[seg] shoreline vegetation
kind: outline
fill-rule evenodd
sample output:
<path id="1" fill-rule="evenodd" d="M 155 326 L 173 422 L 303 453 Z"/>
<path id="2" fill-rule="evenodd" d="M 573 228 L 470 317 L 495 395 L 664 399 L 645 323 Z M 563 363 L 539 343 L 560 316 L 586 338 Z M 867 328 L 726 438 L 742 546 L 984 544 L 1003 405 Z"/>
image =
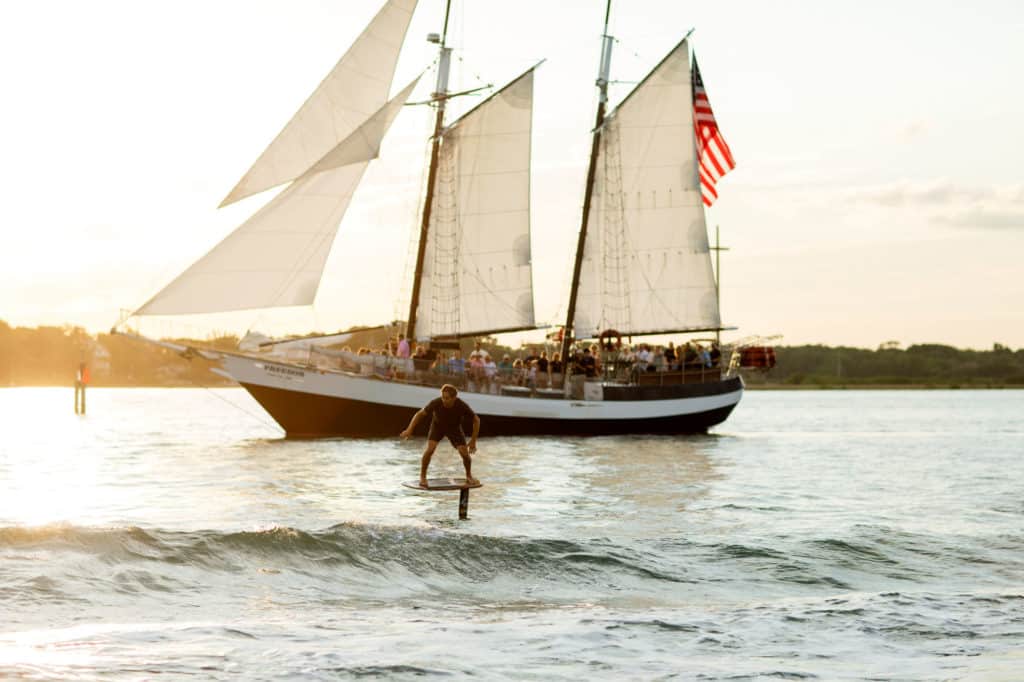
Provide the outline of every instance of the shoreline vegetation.
<path id="1" fill-rule="evenodd" d="M 1024 389 L 1024 349 L 1013 350 L 996 342 L 991 350 L 960 349 L 940 344 L 916 344 L 903 349 L 891 341 L 874 350 L 841 346 L 808 345 L 776 347 L 778 365 L 768 372 L 742 371 L 749 390 L 847 390 Z M 230 387 L 236 384 L 209 371 L 213 364 L 199 357 L 184 360 L 171 350 L 104 333 L 93 335 L 76 326 L 13 327 L 0 320 L 0 387 L 73 386 L 79 363 L 88 363 L 93 387 Z M 354 348 L 362 346 L 378 348 L 387 344 L 387 333 L 381 328 L 353 328 L 347 344 Z M 176 342 L 230 350 L 237 349 L 238 337 L 222 335 L 205 340 L 172 339 Z M 493 337 L 478 340 L 492 353 L 526 354 L 526 348 L 501 347 Z M 465 339 L 464 356 L 473 348 L 474 339 Z"/>

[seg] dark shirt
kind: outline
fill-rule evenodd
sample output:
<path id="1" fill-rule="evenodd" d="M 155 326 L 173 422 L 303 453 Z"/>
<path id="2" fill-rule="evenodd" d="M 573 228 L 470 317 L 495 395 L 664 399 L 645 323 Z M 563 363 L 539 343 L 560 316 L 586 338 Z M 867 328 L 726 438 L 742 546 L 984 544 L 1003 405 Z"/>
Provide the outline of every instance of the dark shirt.
<path id="1" fill-rule="evenodd" d="M 550 371 L 555 374 L 560 374 L 562 371 L 562 362 L 559 360 L 552 360 L 550 363 Z"/>
<path id="2" fill-rule="evenodd" d="M 580 366 L 587 377 L 596 377 L 596 363 L 593 355 L 585 354 L 580 362 Z"/>
<path id="3" fill-rule="evenodd" d="M 442 399 L 438 397 L 428 403 L 423 409 L 426 414 L 432 416 L 431 429 L 437 428 L 446 432 L 460 429 L 465 419 L 471 421 L 476 416 L 474 411 L 464 401 L 456 397 L 455 401 L 451 408 L 445 408 Z"/>
<path id="4" fill-rule="evenodd" d="M 548 359 L 543 357 L 538 359 L 538 370 L 543 373 L 547 373 L 548 369 L 549 363 Z"/>

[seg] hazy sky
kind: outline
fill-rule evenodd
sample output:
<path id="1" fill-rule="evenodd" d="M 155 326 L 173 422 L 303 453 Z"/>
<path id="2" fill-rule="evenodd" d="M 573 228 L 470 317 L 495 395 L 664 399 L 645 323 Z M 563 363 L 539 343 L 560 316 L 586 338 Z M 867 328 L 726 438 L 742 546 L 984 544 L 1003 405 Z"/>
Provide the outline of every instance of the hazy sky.
<path id="1" fill-rule="evenodd" d="M 711 102 L 739 166 L 719 184 L 721 198 L 707 218 L 721 227 L 724 244 L 722 314 L 738 335 L 780 333 L 788 344 L 815 342 L 872 346 L 889 339 L 986 348 L 997 342 L 1024 348 L 1024 123 L 1024 4 L 1016 2 L 693 2 L 678 0 L 619 0 L 612 5 L 613 63 L 613 104 L 691 28 Z M 217 211 L 216 206 L 381 6 L 383 0 L 218 0 L 53 2 L 42 0 L 0 4 L 0 181 L 4 190 L 0 206 L 0 319 L 19 325 L 75 323 L 96 330 L 110 328 L 122 307 L 135 309 L 268 200 L 270 192 Z M 453 87 L 502 82 L 544 57 L 536 82 L 533 200 L 534 274 L 539 320 L 563 317 L 593 115 L 603 0 L 463 0 L 454 2 L 451 39 L 460 60 Z M 244 313 L 230 319 L 186 321 L 187 331 L 250 325 L 276 332 L 333 329 L 405 317 L 410 243 L 426 133 L 422 107 L 403 116 L 340 230 L 314 311 Z M 420 0 L 396 74 L 395 91 L 435 57 L 424 35 L 440 30 L 443 0 Z M 178 324 L 143 331 L 178 333 Z"/>

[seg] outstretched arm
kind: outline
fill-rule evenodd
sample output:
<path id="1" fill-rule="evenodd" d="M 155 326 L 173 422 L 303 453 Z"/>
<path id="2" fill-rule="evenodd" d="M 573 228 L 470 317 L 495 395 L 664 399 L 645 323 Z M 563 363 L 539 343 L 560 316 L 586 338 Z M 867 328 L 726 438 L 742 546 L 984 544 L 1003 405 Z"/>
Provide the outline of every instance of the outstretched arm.
<path id="1" fill-rule="evenodd" d="M 476 443 L 480 428 L 481 422 L 480 417 L 474 414 L 472 433 L 470 441 L 468 445 L 468 449 L 470 453 L 474 453 L 476 450 Z"/>
<path id="2" fill-rule="evenodd" d="M 416 426 L 425 415 L 425 411 L 421 409 L 414 414 L 408 427 L 400 433 L 401 439 L 407 439 L 411 437 Z"/>

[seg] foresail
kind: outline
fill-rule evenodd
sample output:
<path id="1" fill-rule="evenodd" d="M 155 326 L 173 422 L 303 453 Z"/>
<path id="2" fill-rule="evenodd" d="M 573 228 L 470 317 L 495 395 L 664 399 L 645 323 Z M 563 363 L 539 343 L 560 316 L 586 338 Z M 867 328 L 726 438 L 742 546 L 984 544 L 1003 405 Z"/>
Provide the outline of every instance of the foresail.
<path id="1" fill-rule="evenodd" d="M 533 81 L 532 68 L 446 129 L 443 134 L 422 274 L 416 333 L 420 339 L 532 328 L 534 319 L 530 234 L 530 175 Z"/>
<path id="2" fill-rule="evenodd" d="M 370 160 L 375 157 L 382 139 L 416 84 L 417 78 L 325 156 L 314 166 L 139 309 L 137 315 L 193 314 L 264 308 L 309 305 L 314 300 L 328 255 L 340 222 Z"/>
<path id="3" fill-rule="evenodd" d="M 718 328 L 720 321 L 696 160 L 691 83 L 687 44 L 683 40 L 605 121 L 600 141 L 574 323 L 576 338 L 592 338 L 605 330 L 614 329 L 625 335 Z"/>
<path id="4" fill-rule="evenodd" d="M 315 298 L 324 265 L 340 221 L 369 162 L 360 162 L 297 180 L 139 309 L 135 315 L 167 315 L 221 312 L 261 308 L 309 305 Z"/>
<path id="5" fill-rule="evenodd" d="M 400 50 L 417 0 L 389 0 L 346 53 L 223 201 L 223 206 L 298 178 L 320 160 L 373 114 L 387 98 Z"/>
<path id="6" fill-rule="evenodd" d="M 378 158 L 381 144 L 386 133 L 408 99 L 419 80 L 419 75 L 391 100 L 381 108 L 302 175 L 308 176 L 343 166 Z"/>

